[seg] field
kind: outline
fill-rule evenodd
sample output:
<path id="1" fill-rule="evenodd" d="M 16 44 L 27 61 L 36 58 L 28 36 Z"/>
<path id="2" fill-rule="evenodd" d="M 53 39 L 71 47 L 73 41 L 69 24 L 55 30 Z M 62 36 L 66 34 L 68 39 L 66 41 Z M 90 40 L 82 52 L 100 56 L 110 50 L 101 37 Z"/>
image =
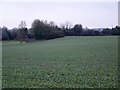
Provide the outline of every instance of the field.
<path id="1" fill-rule="evenodd" d="M 20 44 L 20 42 L 10 41 L 4 41 L 2 44 L 2 68 L 3 74 L 2 87 L 5 88 L 21 88 L 25 87 L 30 88 L 86 88 L 105 88 L 105 87 L 109 88 L 114 87 L 115 89 L 118 85 L 118 70 L 117 72 L 118 64 L 118 37 L 116 36 L 93 36 L 95 37 L 89 36 L 83 36 L 77 37 L 72 36 L 74 37 L 67 37 L 50 40 L 39 41 Z"/>

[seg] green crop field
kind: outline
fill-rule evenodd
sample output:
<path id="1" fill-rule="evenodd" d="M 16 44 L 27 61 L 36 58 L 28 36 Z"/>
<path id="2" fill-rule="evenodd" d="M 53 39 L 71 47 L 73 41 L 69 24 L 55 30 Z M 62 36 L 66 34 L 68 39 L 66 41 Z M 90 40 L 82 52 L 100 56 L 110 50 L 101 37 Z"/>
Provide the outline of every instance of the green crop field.
<path id="1" fill-rule="evenodd" d="M 105 88 L 105 87 L 109 88 L 114 87 L 114 88 L 118 87 L 118 36 L 82 36 L 78 37 L 70 36 L 72 37 L 67 37 L 50 40 L 46 40 L 33 42 L 25 43 L 20 44 L 20 42 L 10 41 L 6 41 L 2 42 L 2 80 L 2 87 L 5 88 L 24 88 L 22 87 L 31 88 L 86 88 Z"/>

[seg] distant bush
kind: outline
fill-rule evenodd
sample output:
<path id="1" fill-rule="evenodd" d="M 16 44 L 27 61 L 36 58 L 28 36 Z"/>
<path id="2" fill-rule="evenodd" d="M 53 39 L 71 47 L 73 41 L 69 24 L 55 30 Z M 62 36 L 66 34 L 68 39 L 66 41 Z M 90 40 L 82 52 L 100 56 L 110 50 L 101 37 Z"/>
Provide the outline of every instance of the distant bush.
<path id="1" fill-rule="evenodd" d="M 101 31 L 93 29 L 85 28 L 87 29 L 82 28 L 82 25 L 80 24 L 75 24 L 71 29 L 71 24 L 67 22 L 64 26 L 63 24 L 62 27 L 58 27 L 54 22 L 50 22 L 48 23 L 47 21 L 43 21 L 38 19 L 35 19 L 32 24 L 31 26 L 32 27 L 28 29 L 27 30 L 25 21 L 21 21 L 20 26 L 19 24 L 19 28 L 14 28 L 10 30 L 7 29 L 7 27 L 0 28 L 0 33 L 1 35 L 0 40 L 13 40 L 17 38 L 26 38 L 27 35 L 27 39 L 30 39 L 35 38 L 36 40 L 43 39 L 49 39 L 60 38 L 66 36 L 100 36 L 115 35 L 120 35 L 120 26 L 117 26 L 111 29 L 109 28 L 105 28 L 102 30 Z"/>

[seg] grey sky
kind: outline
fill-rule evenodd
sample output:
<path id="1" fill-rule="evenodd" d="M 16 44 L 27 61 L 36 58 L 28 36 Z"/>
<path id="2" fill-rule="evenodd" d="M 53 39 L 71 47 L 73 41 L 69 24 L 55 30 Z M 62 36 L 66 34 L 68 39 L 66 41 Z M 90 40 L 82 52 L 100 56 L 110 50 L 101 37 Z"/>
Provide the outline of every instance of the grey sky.
<path id="1" fill-rule="evenodd" d="M 26 21 L 27 25 L 27 27 L 31 27 L 31 23 L 32 23 L 34 19 L 38 19 L 42 20 L 53 21 L 58 25 L 63 24 L 67 21 L 71 22 L 73 25 L 78 23 L 83 25 L 83 27 L 95 28 L 112 27 L 117 25 L 118 23 L 118 3 L 116 2 L 38 2 L 40 3 L 34 2 L 21 2 L 17 3 L 13 2 L 6 2 L 1 4 L 2 8 L 2 12 L 1 19 L 2 17 L 2 22 L 0 22 L 0 26 L 6 26 L 9 28 L 18 27 L 18 25 L 22 19 L 23 20 Z"/>

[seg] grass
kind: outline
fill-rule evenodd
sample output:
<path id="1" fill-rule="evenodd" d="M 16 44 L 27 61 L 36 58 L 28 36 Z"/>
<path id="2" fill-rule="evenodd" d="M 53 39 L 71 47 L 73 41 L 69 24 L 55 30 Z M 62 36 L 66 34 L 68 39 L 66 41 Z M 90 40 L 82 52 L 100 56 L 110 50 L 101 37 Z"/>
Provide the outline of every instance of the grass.
<path id="1" fill-rule="evenodd" d="M 95 37 L 90 36 L 86 37 L 87 36 L 81 36 L 79 37 L 66 37 L 57 39 L 42 41 L 26 43 L 21 44 L 18 42 L 13 41 L 7 42 L 3 42 L 2 45 L 2 59 L 3 59 L 2 63 L 3 69 L 2 67 L 3 74 L 2 87 L 5 88 L 24 88 L 22 87 L 31 88 L 86 88 L 106 88 L 104 87 L 110 88 L 114 87 L 115 89 L 118 85 L 118 69 L 117 71 L 118 65 L 118 37 L 116 36 L 93 36 Z"/>

